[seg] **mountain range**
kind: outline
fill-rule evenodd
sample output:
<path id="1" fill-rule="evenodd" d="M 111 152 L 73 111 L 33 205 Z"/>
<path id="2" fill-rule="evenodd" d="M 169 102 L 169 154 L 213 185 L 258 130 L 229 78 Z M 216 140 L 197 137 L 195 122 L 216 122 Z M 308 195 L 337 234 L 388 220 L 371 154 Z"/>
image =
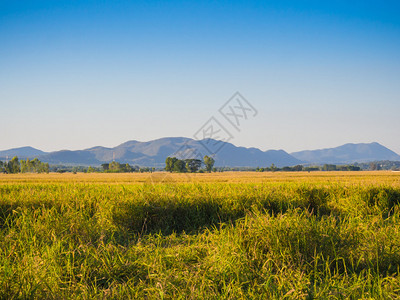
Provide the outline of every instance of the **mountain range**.
<path id="1" fill-rule="evenodd" d="M 317 164 L 342 164 L 358 162 L 360 163 L 374 161 L 382 161 L 386 160 L 393 161 L 400 161 L 400 156 L 396 153 L 378 143 L 374 142 L 375 143 L 346 144 L 335 148 L 331 148 L 316 150 L 309 150 L 291 153 L 292 156 L 302 161 Z"/>
<path id="2" fill-rule="evenodd" d="M 383 160 L 400 161 L 400 156 L 394 152 L 378 143 L 360 144 L 347 144 L 339 147 L 319 150 L 310 150 L 288 153 L 283 150 L 271 150 L 265 151 L 255 148 L 238 147 L 230 143 L 211 139 L 203 140 L 197 140 L 181 137 L 168 137 L 145 142 L 132 140 L 112 148 L 103 147 L 99 146 L 82 150 L 65 150 L 50 152 L 46 152 L 30 147 L 23 147 L 0 151 L 0 161 L 15 156 L 22 158 L 38 158 L 42 161 L 52 164 L 67 165 L 89 165 L 96 166 L 113 161 L 135 165 L 153 167 L 163 167 L 167 156 L 174 156 L 181 158 L 201 158 L 205 155 L 213 155 L 217 166 L 244 167 L 270 166 L 272 163 L 279 167 L 301 164 L 345 164 L 357 162 L 365 162 Z"/>

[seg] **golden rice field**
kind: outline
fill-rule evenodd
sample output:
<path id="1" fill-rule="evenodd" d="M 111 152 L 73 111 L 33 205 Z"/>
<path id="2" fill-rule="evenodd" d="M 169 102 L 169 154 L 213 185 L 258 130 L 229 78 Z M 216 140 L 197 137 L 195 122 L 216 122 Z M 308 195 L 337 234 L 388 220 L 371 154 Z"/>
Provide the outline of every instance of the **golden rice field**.
<path id="1" fill-rule="evenodd" d="M 318 172 L 280 173 L 230 172 L 206 174 L 171 174 L 159 172 L 134 174 L 0 174 L 0 299 L 310 299 L 400 299 L 400 172 Z"/>

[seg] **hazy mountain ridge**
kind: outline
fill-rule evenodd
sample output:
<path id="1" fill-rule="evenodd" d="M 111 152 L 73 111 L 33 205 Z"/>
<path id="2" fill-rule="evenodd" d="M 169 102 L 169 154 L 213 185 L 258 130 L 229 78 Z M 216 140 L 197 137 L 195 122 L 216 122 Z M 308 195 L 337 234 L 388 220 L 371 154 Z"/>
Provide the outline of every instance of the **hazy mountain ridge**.
<path id="1" fill-rule="evenodd" d="M 211 139 L 200 141 L 182 137 L 168 137 L 145 142 L 129 141 L 112 148 L 98 146 L 76 151 L 66 150 L 46 152 L 30 147 L 15 148 L 0 152 L 0 159 L 11 158 L 15 156 L 22 158 L 32 158 L 37 157 L 44 162 L 52 164 L 81 165 L 99 165 L 110 162 L 114 159 L 119 162 L 134 165 L 153 167 L 163 167 L 167 156 L 176 156 L 180 158 L 198 158 L 215 153 L 216 166 L 245 167 L 265 167 L 274 164 L 279 167 L 301 164 L 323 164 L 327 163 L 338 164 L 384 160 L 400 161 L 400 155 L 377 143 L 363 144 L 347 144 L 334 148 L 301 151 L 290 154 L 283 150 L 269 150 L 265 151 L 255 148 L 238 147 L 232 144 Z"/>
<path id="2" fill-rule="evenodd" d="M 35 149 L 40 152 L 19 152 L 15 149 L 0 151 L 0 158 L 5 152 L 10 157 L 17 154 L 20 158 L 33 157 L 37 157 L 44 162 L 48 162 L 54 164 L 99 165 L 103 163 L 110 162 L 114 159 L 119 162 L 134 165 L 154 167 L 163 167 L 167 156 L 180 156 L 184 158 L 201 158 L 205 155 L 210 155 L 215 152 L 216 166 L 254 167 L 261 166 L 268 166 L 273 163 L 278 166 L 285 166 L 303 163 L 282 150 L 269 150 L 264 152 L 258 149 L 254 148 L 237 147 L 232 144 L 211 139 L 200 141 L 182 137 L 172 137 L 170 138 L 163 138 L 146 142 L 132 141 L 128 141 L 113 148 L 108 148 L 100 146 L 92 147 L 84 150 L 70 151 L 68 150 L 56 151 L 48 153 Z M 192 151 L 189 155 L 187 150 Z"/>
<path id="3" fill-rule="evenodd" d="M 24 157 L 40 156 L 48 153 L 29 146 L 25 146 L 27 147 L 14 148 L 6 150 L 0 151 L 0 157 L 4 158 L 8 156 L 8 157 L 12 158 L 13 156 Z"/>
<path id="4" fill-rule="evenodd" d="M 378 143 L 374 142 L 375 143 L 364 143 L 354 144 L 350 143 L 334 148 L 328 148 L 324 149 L 300 151 L 291 153 L 291 155 L 300 160 L 310 163 L 321 164 L 321 163 L 342 164 L 359 162 L 360 163 L 372 161 L 381 161 L 385 160 L 396 161 L 400 161 L 400 155 Z"/>

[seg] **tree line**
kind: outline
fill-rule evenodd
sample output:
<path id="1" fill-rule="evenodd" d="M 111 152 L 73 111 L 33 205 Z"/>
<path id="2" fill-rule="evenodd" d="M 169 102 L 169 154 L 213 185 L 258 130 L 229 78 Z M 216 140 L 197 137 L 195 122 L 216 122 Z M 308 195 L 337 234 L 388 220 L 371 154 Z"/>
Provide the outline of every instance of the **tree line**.
<path id="1" fill-rule="evenodd" d="M 167 157 L 165 163 L 166 164 L 165 169 L 165 170 L 169 172 L 186 173 L 184 172 L 194 173 L 200 171 L 204 171 L 200 169 L 204 163 L 205 169 L 205 171 L 209 172 L 213 171 L 213 167 L 215 163 L 215 159 L 211 157 L 206 155 L 205 157 L 204 155 L 203 161 L 199 159 L 183 159 L 181 160 L 175 157 Z"/>
<path id="2" fill-rule="evenodd" d="M 127 163 L 126 162 L 125 164 L 114 161 L 110 163 L 105 163 L 101 165 L 104 173 L 120 173 L 147 172 L 154 172 L 155 168 L 146 167 L 132 166 Z M 89 172 L 95 172 L 94 168 L 91 169 L 87 171 Z"/>
<path id="3" fill-rule="evenodd" d="M 289 172 L 299 172 L 304 171 L 308 172 L 313 171 L 359 171 L 362 169 L 358 166 L 350 165 L 343 165 L 325 164 L 321 166 L 308 166 L 298 165 L 291 167 L 285 166 L 287 167 L 278 168 L 273 163 L 270 167 L 262 168 L 256 168 L 256 171 L 261 172 L 274 172 L 278 171 Z"/>
<path id="4" fill-rule="evenodd" d="M 394 170 L 400 170 L 400 162 L 393 162 L 387 161 L 350 165 L 341 165 L 327 164 L 320 166 L 308 166 L 298 165 L 290 167 L 288 166 L 280 168 L 273 164 L 269 167 L 261 167 L 253 168 L 243 167 L 239 168 L 229 167 L 224 167 L 214 168 L 215 159 L 209 156 L 204 156 L 203 160 L 197 159 L 179 159 L 175 157 L 167 157 L 165 161 L 165 166 L 164 170 L 168 172 L 186 173 L 205 172 L 244 171 L 271 172 L 284 171 L 282 172 L 319 171 L 350 171 L 391 169 Z M 38 158 L 21 160 L 16 156 L 7 162 L 0 161 L 0 172 L 13 174 L 14 173 L 30 173 L 69 172 L 79 172 L 92 173 L 97 172 L 112 173 L 153 172 L 157 169 L 148 167 L 131 166 L 127 163 L 121 163 L 114 161 L 110 163 L 103 163 L 101 167 L 67 166 L 51 166 L 47 163 L 41 162 Z"/>
<path id="5" fill-rule="evenodd" d="M 26 160 L 21 160 L 16 156 L 15 156 L 8 162 L 6 162 L 0 161 L 0 168 L 1 172 L 6 173 L 12 174 L 19 173 L 49 173 L 50 169 L 49 165 L 50 164 L 41 162 L 40 160 L 36 158 L 32 160 L 31 161 L 28 157 Z"/>

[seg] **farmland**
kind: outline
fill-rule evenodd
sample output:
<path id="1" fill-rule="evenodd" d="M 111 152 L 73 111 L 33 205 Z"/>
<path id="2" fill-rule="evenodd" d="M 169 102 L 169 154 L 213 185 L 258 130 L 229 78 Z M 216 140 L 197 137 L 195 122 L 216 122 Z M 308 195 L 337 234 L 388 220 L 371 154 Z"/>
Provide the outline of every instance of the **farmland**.
<path id="1" fill-rule="evenodd" d="M 127 299 L 131 298 L 172 299 L 291 299 L 400 298 L 400 172 L 314 172 L 279 173 L 232 172 L 204 174 L 171 174 L 162 172 L 150 174 L 25 174 L 0 175 L 0 298 L 7 299 L 79 298 L 83 299 L 100 298 Z"/>

